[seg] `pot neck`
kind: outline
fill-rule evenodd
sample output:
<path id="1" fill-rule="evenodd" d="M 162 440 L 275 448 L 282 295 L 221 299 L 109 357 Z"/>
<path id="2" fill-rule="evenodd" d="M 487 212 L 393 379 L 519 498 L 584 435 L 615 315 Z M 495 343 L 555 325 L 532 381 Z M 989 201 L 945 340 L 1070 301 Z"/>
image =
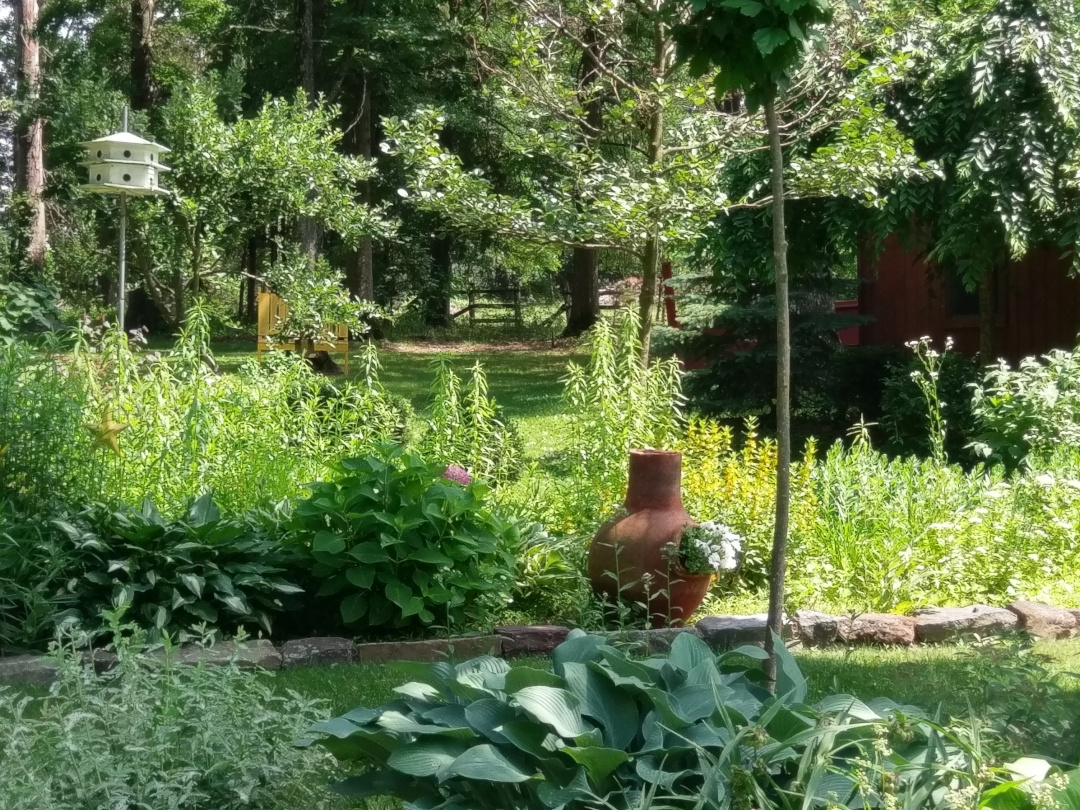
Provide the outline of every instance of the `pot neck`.
<path id="1" fill-rule="evenodd" d="M 645 451 L 631 451 L 629 463 L 629 480 L 624 507 L 631 512 L 647 509 L 664 509 L 681 508 L 681 452 Z"/>

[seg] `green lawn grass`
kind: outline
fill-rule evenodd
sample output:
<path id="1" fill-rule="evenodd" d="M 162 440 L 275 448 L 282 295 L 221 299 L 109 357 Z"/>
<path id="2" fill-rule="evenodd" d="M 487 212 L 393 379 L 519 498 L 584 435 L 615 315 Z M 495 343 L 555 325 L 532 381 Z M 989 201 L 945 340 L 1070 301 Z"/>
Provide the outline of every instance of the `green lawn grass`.
<path id="1" fill-rule="evenodd" d="M 415 342 L 411 343 L 384 343 L 380 345 L 381 380 L 390 392 L 407 400 L 422 414 L 428 407 L 436 359 L 446 358 L 457 373 L 464 375 L 478 362 L 487 374 L 490 394 L 520 429 L 528 459 L 538 459 L 563 449 L 565 432 L 560 429 L 566 418 L 563 406 L 563 381 L 569 361 L 584 362 L 588 357 L 572 346 L 551 347 L 548 342 L 493 344 Z M 222 372 L 235 372 L 244 363 L 257 357 L 253 340 L 214 341 L 212 348 L 215 358 Z M 359 370 L 354 366 L 349 370 L 354 377 Z M 341 364 L 341 355 L 335 355 L 335 360 Z"/>

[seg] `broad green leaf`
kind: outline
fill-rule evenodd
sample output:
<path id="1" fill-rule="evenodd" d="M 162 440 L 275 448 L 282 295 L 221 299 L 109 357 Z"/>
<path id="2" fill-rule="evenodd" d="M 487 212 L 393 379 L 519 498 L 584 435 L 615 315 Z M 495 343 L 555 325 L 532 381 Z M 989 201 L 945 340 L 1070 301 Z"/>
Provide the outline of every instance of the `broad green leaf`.
<path id="1" fill-rule="evenodd" d="M 562 665 L 568 662 L 587 663 L 594 660 L 598 660 L 600 656 L 599 649 L 605 644 L 606 640 L 599 636 L 585 634 L 578 629 L 570 633 L 565 641 L 554 649 L 551 655 L 552 667 L 556 675 L 563 676 Z"/>
<path id="2" fill-rule="evenodd" d="M 402 713 L 394 710 L 389 710 L 382 713 L 376 722 L 378 726 L 389 731 L 422 735 L 433 735 L 444 736 L 459 739 L 473 739 L 476 735 L 472 729 L 467 727 L 449 728 L 445 726 L 433 724 L 422 724 Z"/>
<path id="3" fill-rule="evenodd" d="M 777 28 L 764 28 L 754 31 L 753 38 L 755 43 L 760 53 L 765 56 L 769 56 L 774 51 L 789 40 L 791 36 L 787 31 Z"/>
<path id="4" fill-rule="evenodd" d="M 468 724 L 485 736 L 497 743 L 510 742 L 502 731 L 502 727 L 516 719 L 518 715 L 512 707 L 498 700 L 491 698 L 485 698 L 469 704 L 465 709 L 465 716 Z"/>
<path id="5" fill-rule="evenodd" d="M 703 661 L 715 661 L 715 655 L 705 642 L 694 633 L 684 632 L 678 634 L 672 643 L 668 659 L 670 664 L 687 673 Z"/>
<path id="6" fill-rule="evenodd" d="M 344 598 L 341 603 L 340 608 L 342 619 L 346 624 L 352 624 L 360 620 L 365 614 L 367 610 L 367 597 L 363 594 L 353 594 Z"/>
<path id="7" fill-rule="evenodd" d="M 342 538 L 335 534 L 326 530 L 322 530 L 317 533 L 313 540 L 313 551 L 319 552 L 324 554 L 333 555 L 339 554 L 345 550 L 346 544 Z"/>
<path id="8" fill-rule="evenodd" d="M 578 708 L 579 702 L 575 696 L 566 690 L 547 686 L 530 686 L 522 689 L 513 695 L 512 700 L 524 710 L 533 719 L 550 727 L 561 737 L 574 738 L 590 730 L 582 721 Z"/>
<path id="9" fill-rule="evenodd" d="M 465 743 L 454 740 L 423 738 L 408 744 L 392 752 L 386 763 L 392 768 L 403 773 L 419 777 L 435 776 L 441 770 L 449 766 L 466 750 Z"/>
<path id="10" fill-rule="evenodd" d="M 1054 793 L 1054 797 L 1058 802 L 1060 810 L 1080 810 L 1080 769 L 1075 769 L 1064 774 L 1068 781 L 1066 786 L 1061 790 Z"/>
<path id="11" fill-rule="evenodd" d="M 440 783 L 454 777 L 502 783 L 516 783 L 528 781 L 531 777 L 509 761 L 503 753 L 490 744 L 483 744 L 469 748 L 440 773 Z"/>
<path id="12" fill-rule="evenodd" d="M 574 747 L 568 746 L 560 749 L 560 752 L 570 757 L 579 764 L 585 766 L 594 783 L 600 783 L 618 768 L 622 764 L 630 760 L 626 751 L 603 747 Z"/>
<path id="13" fill-rule="evenodd" d="M 796 703 L 802 703 L 806 700 L 808 689 L 807 683 L 795 660 L 791 655 L 782 639 L 773 632 L 774 652 L 777 662 L 777 674 L 776 691 L 778 695 Z"/>
<path id="14" fill-rule="evenodd" d="M 761 11 L 763 7 L 761 3 L 754 0 L 724 0 L 723 6 L 739 11 L 743 15 L 751 18 L 757 16 Z"/>
<path id="15" fill-rule="evenodd" d="M 200 576 L 190 573 L 185 573 L 180 575 L 181 581 L 189 591 L 190 590 L 196 597 L 201 598 L 203 589 L 205 585 L 205 580 Z"/>
<path id="16" fill-rule="evenodd" d="M 385 588 L 386 597 L 400 608 L 406 609 L 414 596 L 412 590 L 406 585 L 398 581 L 394 581 L 387 584 Z"/>
<path id="17" fill-rule="evenodd" d="M 515 666 L 506 673 L 504 691 L 514 693 L 526 687 L 533 686 L 540 686 L 561 687 L 565 686 L 563 679 L 550 672 L 529 667 Z"/>
<path id="18" fill-rule="evenodd" d="M 570 662 L 564 668 L 567 687 L 580 700 L 580 712 L 602 725 L 605 744 L 618 749 L 627 749 L 638 731 L 639 717 L 638 705 L 632 696 L 618 687 L 602 674 L 583 664 Z"/>

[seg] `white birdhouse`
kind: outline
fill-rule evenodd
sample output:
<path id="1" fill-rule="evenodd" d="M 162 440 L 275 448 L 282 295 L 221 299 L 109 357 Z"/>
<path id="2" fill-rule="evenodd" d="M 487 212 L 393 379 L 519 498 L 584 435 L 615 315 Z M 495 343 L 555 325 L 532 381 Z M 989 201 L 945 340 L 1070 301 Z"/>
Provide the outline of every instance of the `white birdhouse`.
<path id="1" fill-rule="evenodd" d="M 169 171 L 160 161 L 161 156 L 171 150 L 158 144 L 146 140 L 128 132 L 120 132 L 81 144 L 87 151 L 87 159 L 82 163 L 89 169 L 89 182 L 81 187 L 85 190 L 100 193 L 142 196 L 169 193 L 159 185 L 161 173 Z"/>

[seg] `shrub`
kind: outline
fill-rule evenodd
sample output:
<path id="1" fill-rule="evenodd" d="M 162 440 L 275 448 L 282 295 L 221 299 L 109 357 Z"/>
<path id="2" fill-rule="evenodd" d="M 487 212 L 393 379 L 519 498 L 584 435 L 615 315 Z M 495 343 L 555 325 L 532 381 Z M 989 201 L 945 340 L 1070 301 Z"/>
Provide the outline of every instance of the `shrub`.
<path id="1" fill-rule="evenodd" d="M 431 391 L 431 409 L 425 432 L 419 442 L 418 452 L 432 462 L 463 465 L 468 471 L 491 485 L 498 485 L 514 479 L 519 475 L 524 449 L 520 434 L 513 422 L 505 417 L 500 408 L 489 395 L 486 375 L 478 362 L 473 366 L 465 386 L 444 357 L 434 362 L 435 375 Z"/>
<path id="2" fill-rule="evenodd" d="M 130 614 L 154 642 L 169 634 L 185 639 L 236 632 L 241 625 L 256 626 L 270 634 L 273 616 L 287 608 L 301 589 L 286 578 L 296 556 L 270 537 L 258 522 L 259 512 L 240 518 L 224 518 L 207 494 L 194 502 L 185 518 L 166 522 L 148 500 L 139 511 L 127 507 L 114 512 L 101 505 L 88 507 L 70 520 L 56 520 L 52 523 L 67 537 L 74 560 L 67 589 L 74 595 L 80 613 L 90 622 L 105 609 L 129 604 Z"/>
<path id="3" fill-rule="evenodd" d="M 776 441 L 759 438 L 756 420 L 748 418 L 742 448 L 735 448 L 732 429 L 710 420 L 694 418 L 688 424 L 685 437 L 679 447 L 684 454 L 683 473 L 684 504 L 691 514 L 702 519 L 717 520 L 733 529 L 745 539 L 739 580 L 750 587 L 762 587 L 768 580 L 775 506 Z M 792 477 L 792 506 L 790 522 L 793 544 L 811 528 L 817 506 L 811 483 L 811 475 L 816 463 L 816 448 L 812 441 L 806 447 L 803 459 L 794 466 Z"/>
<path id="4" fill-rule="evenodd" d="M 233 665 L 212 668 L 179 666 L 170 661 L 172 646 L 167 642 L 164 654 L 139 652 L 147 638 L 139 631 L 118 625 L 115 615 L 111 620 L 117 667 L 101 677 L 82 665 L 82 655 L 69 644 L 57 649 L 60 679 L 47 697 L 34 698 L 0 686 L 0 761 L 4 764 L 0 786 L 0 806 L 8 810 L 70 810 L 74 808 L 153 808 L 157 810 L 213 810 L 322 808 L 330 806 L 321 782 L 330 775 L 326 759 L 295 748 L 293 742 L 301 731 L 326 715 L 322 706 L 295 695 L 278 696 L 264 677 Z"/>
<path id="5" fill-rule="evenodd" d="M 806 705 L 807 683 L 781 642 L 776 698 L 762 689 L 761 650 L 750 646 L 716 658 L 704 643 L 687 632 L 676 637 L 668 656 L 635 661 L 600 638 L 575 631 L 552 654 L 553 672 L 509 664 L 496 658 L 478 658 L 455 667 L 446 663 L 409 666 L 413 681 L 397 688 L 400 699 L 377 709 L 359 708 L 313 728 L 319 743 L 341 760 L 358 763 L 362 771 L 339 784 L 336 791 L 356 799 L 386 794 L 405 800 L 411 808 L 634 808 L 683 806 L 719 808 L 876 807 L 948 808 L 969 791 L 974 797 L 1000 781 L 983 758 L 976 733 L 944 729 L 915 710 L 883 700 L 866 704 L 850 696 L 833 695 L 813 707 Z"/>
<path id="6" fill-rule="evenodd" d="M 678 361 L 672 358 L 653 361 L 646 367 L 642 365 L 636 309 L 620 310 L 613 323 L 602 318 L 589 332 L 590 360 L 585 367 L 570 362 L 566 382 L 565 400 L 570 422 L 570 455 L 565 460 L 565 474 L 558 477 L 556 492 L 547 495 L 545 507 L 533 505 L 533 516 L 564 534 L 593 532 L 606 516 L 621 505 L 627 483 L 629 450 L 643 448 L 667 449 L 675 445 L 682 430 L 681 374 Z"/>
<path id="7" fill-rule="evenodd" d="M 1004 361 L 987 369 L 981 383 L 972 385 L 974 392 L 972 406 L 978 429 L 972 447 L 979 457 L 1015 470 L 1031 453 L 1044 458 L 1060 445 L 1075 446 L 1080 442 L 1080 350 L 1067 351 L 1055 350 L 1040 358 L 1025 357 L 1014 371 Z"/>
<path id="8" fill-rule="evenodd" d="M 935 427 L 931 423 L 926 396 L 916 379 L 927 380 L 933 372 L 941 416 L 944 421 L 944 453 L 950 460 L 957 461 L 970 457 L 967 447 L 975 431 L 972 403 L 971 386 L 978 378 L 978 367 L 973 361 L 945 348 L 935 360 L 936 368 L 931 371 L 924 366 L 917 351 L 907 361 L 894 364 L 884 382 L 881 407 L 880 423 L 885 435 L 883 449 L 893 454 L 929 456 L 935 452 Z M 923 351 L 934 351 L 925 338 L 915 345 Z"/>
<path id="9" fill-rule="evenodd" d="M 340 616 L 346 625 L 374 628 L 439 624 L 447 628 L 485 626 L 508 600 L 513 585 L 519 530 L 485 505 L 486 486 L 478 482 L 463 486 L 443 477 L 443 465 L 429 464 L 397 447 L 385 447 L 380 454 L 341 461 L 335 480 L 315 485 L 309 497 L 296 505 L 291 536 L 310 553 L 315 578 L 322 583 L 317 595 L 339 599 Z"/>
<path id="10" fill-rule="evenodd" d="M 45 646 L 64 619 L 76 617 L 77 598 L 68 586 L 74 562 L 71 548 L 55 530 L 38 515 L 20 514 L 12 503 L 0 503 L 0 650 L 11 651 Z"/>
<path id="11" fill-rule="evenodd" d="M 577 536 L 552 536 L 537 523 L 524 531 L 510 609 L 499 620 L 505 624 L 525 624 L 548 623 L 580 627 L 600 626 L 603 620 L 589 580 L 586 575 L 588 542 Z"/>

